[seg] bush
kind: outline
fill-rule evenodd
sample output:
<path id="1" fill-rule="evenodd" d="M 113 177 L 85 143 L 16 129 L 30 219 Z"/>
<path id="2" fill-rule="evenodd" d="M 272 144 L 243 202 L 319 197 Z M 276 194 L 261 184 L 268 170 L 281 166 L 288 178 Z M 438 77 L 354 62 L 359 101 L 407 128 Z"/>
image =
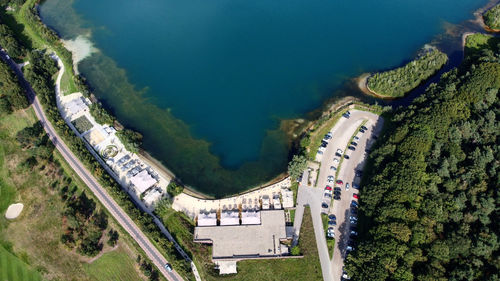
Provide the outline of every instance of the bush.
<path id="1" fill-rule="evenodd" d="M 291 255 L 294 256 L 299 256 L 301 254 L 301 250 L 300 250 L 299 246 L 295 246 L 291 248 Z"/>
<path id="2" fill-rule="evenodd" d="M 170 182 L 168 186 L 167 187 L 167 191 L 171 197 L 174 197 L 178 195 L 183 192 L 184 187 L 175 183 L 176 182 Z"/>
<path id="3" fill-rule="evenodd" d="M 116 134 L 127 150 L 131 152 L 138 153 L 140 147 L 142 143 L 142 135 L 139 133 L 129 129 L 125 129 L 118 131 Z"/>

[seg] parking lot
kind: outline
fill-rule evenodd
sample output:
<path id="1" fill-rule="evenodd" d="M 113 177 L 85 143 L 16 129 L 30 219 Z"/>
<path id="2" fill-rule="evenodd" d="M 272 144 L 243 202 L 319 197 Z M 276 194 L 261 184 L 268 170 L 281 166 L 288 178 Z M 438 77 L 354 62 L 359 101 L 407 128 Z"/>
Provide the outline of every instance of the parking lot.
<path id="1" fill-rule="evenodd" d="M 373 133 L 378 134 L 382 127 L 383 119 L 377 115 L 366 111 L 351 110 L 348 118 L 344 117 L 337 121 L 324 140 L 323 146 L 317 154 L 315 160 L 320 163 L 319 172 L 316 183 L 305 180 L 309 175 L 309 170 L 305 171 L 300 185 L 297 202 L 295 233 L 299 234 L 303 205 L 310 205 L 313 218 L 313 222 L 324 280 L 340 280 L 342 274 L 343 260 L 345 256 L 350 230 L 350 206 L 354 193 L 358 193 L 357 189 L 353 189 L 352 184 L 359 184 L 360 178 L 355 175 L 355 169 L 362 170 L 367 153 L 364 150 L 374 142 Z M 336 237 L 336 242 L 332 260 L 328 251 L 321 215 L 322 212 L 336 217 L 336 224 L 330 232 Z M 366 126 L 364 134 L 359 131 L 360 126 Z M 335 184 L 338 179 L 342 180 L 342 184 Z M 349 189 L 346 191 L 346 183 L 349 183 Z M 358 137 L 358 140 L 351 140 L 354 136 Z M 355 141 L 356 145 L 350 145 L 351 141 Z M 354 150 L 349 149 L 348 146 L 353 146 Z M 349 159 L 345 159 L 346 154 Z"/>
<path id="2" fill-rule="evenodd" d="M 329 214 L 333 218 L 334 216 L 337 224 L 329 231 L 334 233 L 335 239 L 335 244 L 331 267 L 333 280 L 341 280 L 343 272 L 343 262 L 348 253 L 356 249 L 355 241 L 357 234 L 357 201 L 362 189 L 360 182 L 368 152 L 382 128 L 383 120 L 375 115 L 364 119 L 359 122 L 353 122 L 352 127 L 341 137 L 343 144 L 331 147 L 331 151 L 335 151 L 333 157 L 323 159 L 319 182 L 323 181 L 325 192 L 329 192 L 330 186 L 333 190 L 333 195 L 334 199 L 330 207 L 324 212 Z M 339 159 L 343 158 L 340 168 L 334 159 Z M 332 166 L 336 167 L 338 171 L 329 168 Z M 338 177 L 330 177 L 337 172 Z M 346 154 L 348 159 L 344 158 Z"/>

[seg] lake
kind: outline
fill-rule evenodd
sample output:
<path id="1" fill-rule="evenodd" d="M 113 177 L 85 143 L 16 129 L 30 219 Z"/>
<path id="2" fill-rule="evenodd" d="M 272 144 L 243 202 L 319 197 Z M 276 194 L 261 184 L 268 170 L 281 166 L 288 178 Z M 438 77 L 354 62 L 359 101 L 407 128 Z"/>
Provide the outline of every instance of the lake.
<path id="1" fill-rule="evenodd" d="M 412 58 L 421 47 L 446 31 L 444 27 L 472 18 L 472 12 L 488 2 L 473 0 L 405 0 L 360 0 L 355 2 L 338 0 L 210 0 L 120 0 L 46 0 L 39 10 L 44 22 L 67 40 L 83 37 L 95 50 L 78 63 L 78 69 L 88 80 L 96 96 L 126 126 L 144 134 L 144 149 L 170 169 L 185 183 L 206 194 L 220 197 L 259 185 L 285 171 L 290 152 L 288 136 L 279 128 L 282 120 L 306 117 L 307 113 L 320 107 L 325 100 L 351 93 L 339 90 L 347 80 L 364 72 L 395 67 Z"/>

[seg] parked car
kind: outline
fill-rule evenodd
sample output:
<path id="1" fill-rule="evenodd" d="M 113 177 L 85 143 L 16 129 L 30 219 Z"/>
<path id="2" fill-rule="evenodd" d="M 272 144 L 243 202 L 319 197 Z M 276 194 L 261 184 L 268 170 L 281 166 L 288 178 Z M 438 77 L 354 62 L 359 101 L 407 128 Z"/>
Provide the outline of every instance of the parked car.
<path id="1" fill-rule="evenodd" d="M 328 228 L 327 233 L 327 237 L 330 238 L 335 238 L 335 234 L 333 228 Z"/>
<path id="2" fill-rule="evenodd" d="M 356 215 L 357 215 L 358 211 L 359 210 L 355 207 L 356 208 L 351 208 L 351 214 Z"/>
<path id="3" fill-rule="evenodd" d="M 345 114 L 342 115 L 343 117 L 349 119 L 350 117 L 350 115 L 345 113 Z"/>
<path id="4" fill-rule="evenodd" d="M 335 171 L 338 169 L 334 166 L 330 166 L 330 170 Z"/>
<path id="5" fill-rule="evenodd" d="M 322 155 L 323 153 L 323 151 L 319 150 L 318 149 L 317 154 Z"/>
<path id="6" fill-rule="evenodd" d="M 357 220 L 350 220 L 350 224 L 353 225 L 357 225 Z"/>
<path id="7" fill-rule="evenodd" d="M 321 208 L 328 208 L 328 204 L 327 204 L 323 202 L 321 206 L 323 207 Z"/>
<path id="8" fill-rule="evenodd" d="M 327 190 L 332 191 L 332 187 L 327 185 L 325 188 L 325 190 Z"/>
<path id="9" fill-rule="evenodd" d="M 351 235 L 356 236 L 358 235 L 357 231 L 351 230 L 350 233 Z"/>
<path id="10" fill-rule="evenodd" d="M 340 149 L 338 149 L 337 148 L 336 153 L 341 154 L 344 152 Z"/>
<path id="11" fill-rule="evenodd" d="M 342 185 L 343 183 L 343 181 L 339 179 L 339 180 L 336 181 L 337 184 Z"/>
<path id="12" fill-rule="evenodd" d="M 349 159 L 351 158 L 347 155 L 344 155 L 344 158 L 348 160 Z"/>
<path id="13" fill-rule="evenodd" d="M 333 225 L 333 226 L 337 225 L 336 221 L 334 220 L 329 220 L 328 223 L 328 225 Z"/>
<path id="14" fill-rule="evenodd" d="M 355 170 L 355 175 L 358 177 L 362 177 L 362 173 L 363 174 L 361 170 Z"/>
<path id="15" fill-rule="evenodd" d="M 360 128 L 359 132 L 364 133 L 365 133 L 365 130 L 361 129 Z"/>
<path id="16" fill-rule="evenodd" d="M 322 141 L 321 146 L 321 147 L 326 148 L 328 144 L 326 141 Z"/>
<path id="17" fill-rule="evenodd" d="M 346 183 L 345 188 L 345 190 L 349 190 L 349 183 Z"/>
<path id="18" fill-rule="evenodd" d="M 361 129 L 365 130 L 365 131 L 369 129 L 363 125 L 362 127 L 361 125 Z"/>
<path id="19" fill-rule="evenodd" d="M 359 195 L 356 193 L 354 193 L 353 196 L 353 198 L 358 199 L 359 199 Z"/>
<path id="20" fill-rule="evenodd" d="M 360 138 L 356 136 L 355 135 L 353 139 L 357 141 L 357 140 L 361 139 Z"/>
<path id="21" fill-rule="evenodd" d="M 355 151 L 356 148 L 353 146 L 349 146 L 348 149 L 350 150 Z"/>
<path id="22" fill-rule="evenodd" d="M 324 195 L 325 198 L 332 198 L 332 197 L 331 193 L 325 192 Z"/>
<path id="23" fill-rule="evenodd" d="M 356 207 L 356 209 L 359 205 L 360 204 L 356 201 L 352 200 L 351 203 L 351 207 Z"/>
<path id="24" fill-rule="evenodd" d="M 327 217 L 331 220 L 336 220 L 336 216 L 333 214 L 331 214 Z"/>
<path id="25" fill-rule="evenodd" d="M 333 158 L 333 162 L 334 164 L 338 164 L 339 163 L 339 159 L 337 158 Z"/>
<path id="26" fill-rule="evenodd" d="M 331 180 L 329 179 L 334 179 L 334 176 L 333 175 L 329 175 L 328 174 L 327 179 Z"/>
<path id="27" fill-rule="evenodd" d="M 356 216 L 350 216 L 350 220 L 356 220 L 357 221 L 358 220 Z"/>
<path id="28" fill-rule="evenodd" d="M 340 194 L 335 194 L 333 198 L 335 199 L 333 200 L 340 200 L 341 199 Z"/>
<path id="29" fill-rule="evenodd" d="M 324 136 L 324 140 L 328 140 L 332 138 L 332 134 L 330 132 L 328 133 Z"/>
<path id="30" fill-rule="evenodd" d="M 359 185 L 354 183 L 352 183 L 352 187 L 355 189 L 359 190 Z"/>

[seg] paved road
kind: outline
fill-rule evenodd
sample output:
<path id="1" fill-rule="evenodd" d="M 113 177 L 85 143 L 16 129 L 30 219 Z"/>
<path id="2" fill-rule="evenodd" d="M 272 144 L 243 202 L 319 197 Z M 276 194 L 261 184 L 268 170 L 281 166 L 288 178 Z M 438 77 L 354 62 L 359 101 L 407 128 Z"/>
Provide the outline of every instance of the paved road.
<path id="1" fill-rule="evenodd" d="M 304 186 L 300 186 L 297 199 L 297 206 L 295 216 L 295 232 L 297 236 L 299 234 L 304 212 L 304 206 L 309 204 L 311 212 L 315 236 L 319 255 L 323 278 L 326 281 L 331 281 L 331 268 L 329 255 L 327 247 L 325 235 L 323 229 L 321 214 L 321 205 L 323 193 L 321 189 Z"/>
<path id="2" fill-rule="evenodd" d="M 53 127 L 47 119 L 38 99 L 35 93 L 29 84 L 24 78 L 23 74 L 15 63 L 7 55 L 4 51 L 0 51 L 0 56 L 13 70 L 16 74 L 22 86 L 26 89 L 29 99 L 32 104 L 36 114 L 43 126 L 49 137 L 62 155 L 74 170 L 87 185 L 102 204 L 110 213 L 114 217 L 139 245 L 160 271 L 167 279 L 177 281 L 184 279 L 174 271 L 169 272 L 163 267 L 167 261 L 130 218 L 112 198 L 63 142 L 57 134 Z"/>

